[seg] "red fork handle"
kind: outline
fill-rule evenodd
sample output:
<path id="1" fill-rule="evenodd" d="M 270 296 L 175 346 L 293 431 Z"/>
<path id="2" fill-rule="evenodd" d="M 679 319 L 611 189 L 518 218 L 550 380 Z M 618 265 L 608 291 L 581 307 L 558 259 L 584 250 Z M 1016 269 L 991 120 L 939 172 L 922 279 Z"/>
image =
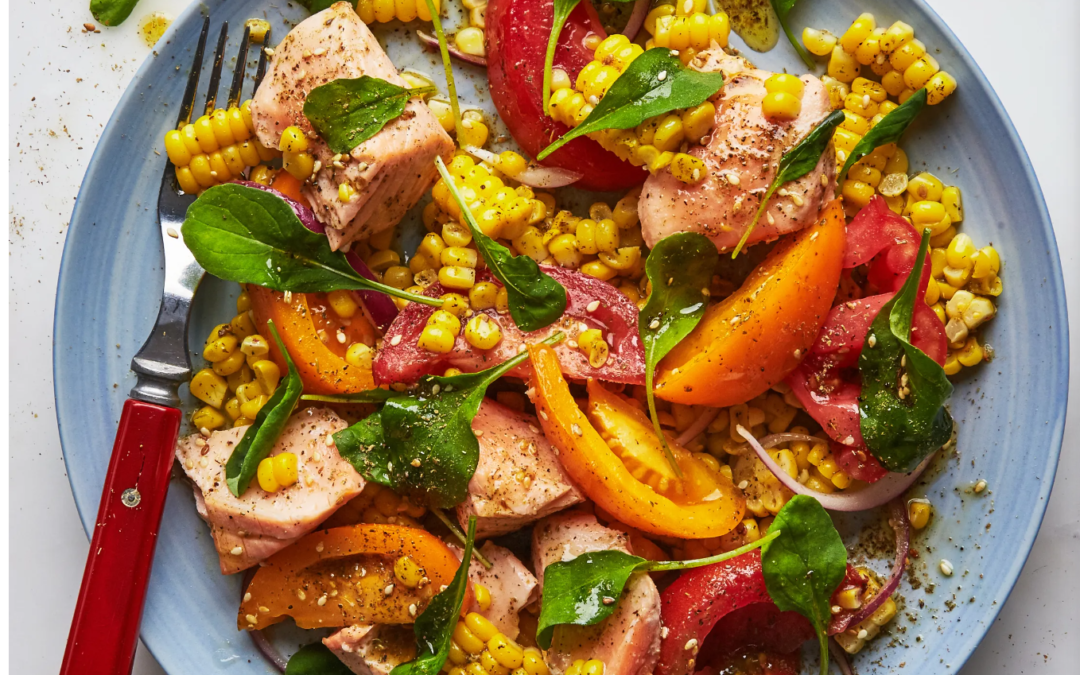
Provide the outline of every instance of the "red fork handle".
<path id="1" fill-rule="evenodd" d="M 182 411 L 174 408 L 128 399 L 124 406 L 108 470 L 60 675 L 129 675 L 132 668 L 142 610 L 170 475 Z"/>

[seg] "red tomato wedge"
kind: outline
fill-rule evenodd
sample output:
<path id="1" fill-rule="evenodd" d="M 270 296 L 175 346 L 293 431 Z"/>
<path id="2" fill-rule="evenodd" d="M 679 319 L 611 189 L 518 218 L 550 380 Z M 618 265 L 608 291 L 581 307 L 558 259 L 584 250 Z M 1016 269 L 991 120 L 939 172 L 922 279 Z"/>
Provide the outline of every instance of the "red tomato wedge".
<path id="1" fill-rule="evenodd" d="M 794 612 L 780 612 L 769 596 L 762 571 L 760 550 L 755 550 L 731 560 L 685 572 L 664 591 L 661 597 L 662 623 L 668 631 L 662 641 L 656 675 L 690 675 L 699 661 L 713 663 L 748 648 L 778 653 L 792 652 L 808 639 L 813 639 L 814 631 L 806 619 Z M 854 587 L 865 588 L 867 581 L 849 564 L 846 576 L 833 595 Z"/>
<path id="2" fill-rule="evenodd" d="M 858 398 L 861 392 L 858 369 L 858 360 L 868 330 L 876 315 L 902 285 L 913 268 L 919 245 L 919 236 L 913 227 L 889 209 L 881 197 L 875 196 L 867 207 L 858 213 L 847 229 L 847 241 L 843 265 L 846 270 L 866 263 L 869 283 L 882 294 L 843 303 L 832 308 L 816 341 L 803 361 L 785 380 L 808 412 L 831 438 L 834 457 L 842 470 L 855 479 L 873 483 L 888 473 L 868 451 L 861 436 Z M 943 326 L 933 311 L 923 302 L 916 302 L 913 321 L 912 343 L 941 365 L 948 354 Z M 925 288 L 930 276 L 930 261 L 926 259 L 923 270 L 921 288 Z"/>
<path id="3" fill-rule="evenodd" d="M 419 336 L 435 308 L 411 302 L 398 316 L 386 331 L 382 348 L 374 361 L 373 371 L 376 383 L 414 382 L 424 375 L 443 373 L 448 366 L 467 372 L 475 372 L 501 363 L 517 355 L 524 344 L 538 342 L 561 330 L 568 336 L 555 347 L 562 371 L 572 379 L 597 378 L 608 382 L 644 384 L 644 354 L 638 331 L 638 308 L 627 297 L 609 284 L 579 272 L 556 267 L 544 266 L 540 268 L 566 289 L 567 306 L 562 318 L 547 328 L 527 333 L 518 329 L 509 313 L 500 313 L 493 309 L 475 311 L 485 314 L 498 323 L 503 337 L 494 348 L 484 351 L 473 347 L 460 334 L 452 351 L 441 355 L 418 347 Z M 600 368 L 592 367 L 584 353 L 569 344 L 580 333 L 582 324 L 601 330 L 609 340 L 610 350 L 607 362 Z M 525 362 L 508 374 L 524 379 L 530 377 L 531 367 Z M 438 297 L 448 291 L 436 282 L 426 289 L 425 296 Z M 489 281 L 501 286 L 488 270 L 477 271 L 477 281 Z"/>
<path id="4" fill-rule="evenodd" d="M 529 156 L 533 157 L 569 129 L 546 115 L 542 109 L 542 88 L 545 52 L 554 19 L 553 0 L 490 0 L 486 12 L 486 29 L 489 88 L 494 105 L 514 139 Z M 648 172 L 623 161 L 591 139 L 581 137 L 570 142 L 541 163 L 547 166 L 564 168 L 584 175 L 574 186 L 595 191 L 611 191 L 624 190 L 643 183 Z M 592 60 L 593 51 L 583 45 L 587 36 L 594 35 L 603 38 L 607 36 L 591 2 L 582 2 L 570 15 L 560 34 L 554 58 L 554 67 L 563 69 L 574 82 L 580 70 Z"/>

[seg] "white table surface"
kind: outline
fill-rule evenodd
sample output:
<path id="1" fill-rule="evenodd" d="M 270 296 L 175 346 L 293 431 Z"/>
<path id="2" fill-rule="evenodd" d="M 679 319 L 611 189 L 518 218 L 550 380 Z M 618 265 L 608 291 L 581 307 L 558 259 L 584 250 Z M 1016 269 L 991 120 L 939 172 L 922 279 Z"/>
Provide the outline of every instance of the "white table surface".
<path id="1" fill-rule="evenodd" d="M 188 4 L 186 0 L 143 0 L 125 26 L 84 34 L 82 24 L 91 20 L 87 0 L 11 2 L 9 19 L 10 89 L 10 387 L 10 615 L 11 673 L 57 673 L 88 547 L 71 497 L 57 433 L 50 363 L 54 293 L 64 239 L 75 195 L 99 135 L 121 93 L 150 50 L 137 34 L 139 19 L 154 10 L 175 16 Z M 1066 427 L 1065 446 L 1048 512 L 1031 556 L 1007 605 L 963 673 L 967 675 L 998 673 L 1076 674 L 1080 656 L 1080 469 L 1080 368 L 1080 238 L 1076 214 L 1080 212 L 1080 134 L 1075 120 L 1080 109 L 1080 42 L 1080 4 L 1075 0 L 929 0 L 977 59 L 1002 98 L 1029 152 L 1042 185 L 1056 229 L 1072 311 L 1072 405 Z M 160 675 L 164 672 L 140 645 L 134 675 Z"/>

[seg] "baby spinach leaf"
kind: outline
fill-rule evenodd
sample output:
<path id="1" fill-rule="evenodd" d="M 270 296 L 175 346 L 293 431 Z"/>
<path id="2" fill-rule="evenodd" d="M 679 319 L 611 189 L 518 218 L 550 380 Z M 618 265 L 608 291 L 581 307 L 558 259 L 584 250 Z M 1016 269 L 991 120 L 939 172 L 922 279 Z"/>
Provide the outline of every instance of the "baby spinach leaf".
<path id="1" fill-rule="evenodd" d="M 546 650 L 550 647 L 555 627 L 559 625 L 594 625 L 604 620 L 613 613 L 631 575 L 636 572 L 651 572 L 689 569 L 714 564 L 740 556 L 780 536 L 779 529 L 763 538 L 732 551 L 701 559 L 681 561 L 655 562 L 617 550 L 606 550 L 585 553 L 571 560 L 553 563 L 544 569 L 543 594 L 537 634 L 537 643 Z"/>
<path id="2" fill-rule="evenodd" d="M 887 114 L 861 138 L 849 155 L 837 177 L 837 195 L 849 170 L 855 163 L 881 146 L 898 142 L 905 131 L 927 104 L 927 90 L 923 88 L 913 94 L 902 104 Z"/>
<path id="3" fill-rule="evenodd" d="M 833 131 L 845 118 L 842 110 L 835 110 L 828 116 L 803 139 L 783 155 L 779 163 L 776 177 L 768 188 L 753 219 L 732 253 L 733 260 L 739 253 L 766 209 L 773 195 L 783 184 L 801 178 L 814 169 L 831 141 Z"/>
<path id="4" fill-rule="evenodd" d="M 699 233 L 679 233 L 666 237 L 657 243 L 646 260 L 646 274 L 652 286 L 652 292 L 639 317 L 639 330 L 643 345 L 646 364 L 646 391 L 649 410 L 655 430 L 675 474 L 681 476 L 681 471 L 659 425 L 653 389 L 654 372 L 659 361 L 690 333 L 700 321 L 706 309 L 709 295 L 708 290 L 719 258 L 716 247 L 709 239 Z"/>
<path id="5" fill-rule="evenodd" d="M 348 668 L 342 661 L 321 642 L 302 646 L 289 660 L 286 667 L 285 675 L 351 675 L 353 671 Z"/>
<path id="6" fill-rule="evenodd" d="M 299 400 L 303 387 L 299 374 L 271 319 L 267 325 L 287 364 L 287 373 L 271 396 L 259 411 L 256 417 L 232 452 L 226 464 L 226 482 L 232 494 L 238 497 L 245 492 L 257 471 L 258 465 L 271 451 Z"/>
<path id="7" fill-rule="evenodd" d="M 817 633 L 821 655 L 821 675 L 828 674 L 828 638 L 826 632 L 831 616 L 831 596 L 846 574 L 847 552 L 831 518 L 816 499 L 804 495 L 796 495 L 778 512 L 768 532 L 781 531 L 785 535 L 765 544 L 762 549 L 761 562 L 767 590 L 774 602 L 781 611 L 795 611 L 807 618 Z"/>
<path id="8" fill-rule="evenodd" d="M 554 18 L 545 54 L 542 89 L 542 111 L 547 112 L 550 99 L 554 56 L 559 36 L 564 25 L 570 14 L 579 4 L 580 0 L 554 0 L 553 4 Z"/>
<path id="9" fill-rule="evenodd" d="M 90 9 L 94 19 L 106 26 L 117 26 L 127 19 L 137 4 L 139 0 L 91 0 L 90 5 Z"/>
<path id="10" fill-rule="evenodd" d="M 816 67 L 816 63 L 799 40 L 795 36 L 788 25 L 787 16 L 794 7 L 798 0 L 769 0 L 778 18 L 783 31 L 805 65 L 812 70 Z"/>
<path id="11" fill-rule="evenodd" d="M 527 255 L 514 256 L 511 251 L 481 231 L 441 158 L 437 157 L 436 164 L 439 172 L 464 215 L 478 250 L 493 274 L 507 290 L 509 311 L 516 325 L 525 332 L 535 331 L 552 324 L 563 315 L 567 302 L 566 291 L 559 283 L 541 270 L 536 262 Z"/>
<path id="12" fill-rule="evenodd" d="M 389 122 L 402 114 L 409 100 L 416 96 L 434 93 L 436 89 L 432 86 L 408 89 L 377 78 L 365 75 L 354 79 L 338 79 L 317 87 L 308 94 L 303 107 L 304 115 L 334 153 L 349 153 L 360 144 L 375 135 Z"/>
<path id="13" fill-rule="evenodd" d="M 409 496 L 414 503 L 437 508 L 451 508 L 463 501 L 468 495 L 468 484 L 476 470 L 479 456 L 479 445 L 471 425 L 489 385 L 529 357 L 526 351 L 488 370 L 448 377 L 424 376 L 412 392 L 383 394 L 383 405 L 379 411 L 334 435 L 335 445 L 342 456 L 367 479 Z M 317 398 L 337 402 L 357 402 L 357 395 Z M 552 344 L 562 339 L 563 333 L 557 333 L 543 342 Z"/>
<path id="14" fill-rule="evenodd" d="M 915 303 L 920 302 L 923 294 L 919 286 L 929 240 L 929 230 L 924 230 L 916 263 L 900 291 L 882 307 L 872 323 L 859 358 L 862 387 L 860 398 L 860 429 L 868 449 L 889 471 L 909 472 L 930 454 L 942 446 L 951 436 L 953 421 L 944 404 L 952 393 L 952 386 L 941 366 L 910 342 Z"/>
<path id="15" fill-rule="evenodd" d="M 629 65 L 582 123 L 541 151 L 537 156 L 538 162 L 573 139 L 593 132 L 608 129 L 627 129 L 635 127 L 652 117 L 675 110 L 698 105 L 717 93 L 724 85 L 723 73 L 706 73 L 684 68 L 678 58 L 671 56 L 669 49 L 655 48 L 645 52 Z"/>
<path id="16" fill-rule="evenodd" d="M 434 4 L 433 0 L 425 0 L 429 13 L 432 17 L 433 27 L 437 37 L 449 94 L 450 104 L 454 120 L 456 137 L 460 139 L 462 135 L 462 123 L 460 109 L 450 56 L 444 30 L 442 26 L 440 11 Z"/>
<path id="17" fill-rule="evenodd" d="M 181 229 L 184 241 L 200 266 L 208 272 L 224 280 L 254 284 L 280 291 L 304 292 L 327 292 L 335 290 L 370 290 L 428 305 L 441 306 L 441 300 L 409 293 L 365 278 L 351 267 L 342 253 L 331 250 L 326 237 L 305 228 L 290 206 L 274 194 L 237 184 L 223 184 L 206 189 L 189 207 Z"/>
<path id="18" fill-rule="evenodd" d="M 476 516 L 470 516 L 461 564 L 452 582 L 433 598 L 414 623 L 414 633 L 416 638 L 417 656 L 413 661 L 398 665 L 391 671 L 391 675 L 437 675 L 443 667 L 449 655 L 453 633 L 460 615 L 468 583 L 468 574 L 476 533 Z"/>

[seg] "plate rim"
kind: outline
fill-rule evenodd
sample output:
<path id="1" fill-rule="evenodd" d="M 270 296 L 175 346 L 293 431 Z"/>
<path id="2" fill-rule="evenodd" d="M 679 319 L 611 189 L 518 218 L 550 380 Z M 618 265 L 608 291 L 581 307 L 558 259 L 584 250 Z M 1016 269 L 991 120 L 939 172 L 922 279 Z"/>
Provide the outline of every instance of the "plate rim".
<path id="1" fill-rule="evenodd" d="M 975 76 L 975 83 L 987 93 L 996 117 L 1003 122 L 1007 140 L 1021 159 L 1019 166 L 1037 205 L 1037 218 L 1050 246 L 1047 251 L 1050 272 L 1045 279 L 1061 299 L 1051 333 L 1061 338 L 1058 353 L 1063 365 L 1062 393 L 1054 398 L 1053 413 L 1058 413 L 1059 422 L 1050 433 L 1052 440 L 1044 466 L 1053 469 L 1049 479 L 1040 481 L 1036 503 L 1026 524 L 1021 543 L 1024 554 L 1009 567 L 989 615 L 970 632 L 951 664 L 959 672 L 985 638 L 1011 595 L 1028 560 L 1043 522 L 1057 476 L 1067 416 L 1070 374 L 1070 326 L 1068 320 L 1068 306 L 1057 239 L 1042 188 L 1027 150 L 997 92 L 962 41 L 926 0 L 906 0 L 930 19 L 935 28 L 947 36 L 963 63 Z M 82 502 L 74 498 L 77 493 L 74 474 L 70 469 L 68 450 L 76 445 L 74 439 L 68 437 L 60 412 L 60 384 L 56 376 L 60 355 L 60 346 L 56 339 L 57 329 L 63 322 L 59 303 L 54 303 L 52 364 L 54 405 L 61 448 L 69 486 L 84 532 L 88 536 L 93 526 L 96 502 Z M 151 51 L 143 61 L 114 107 L 109 120 L 98 139 L 81 181 L 69 222 L 75 227 L 87 207 L 83 202 L 85 179 L 94 168 L 100 152 L 116 134 L 124 134 L 117 125 L 116 111 L 123 108 L 137 95 L 144 75 L 156 58 L 163 58 L 162 51 Z M 218 7 L 195 1 L 178 14 L 161 39 L 170 44 L 175 33 L 196 14 L 213 16 Z M 71 236 L 65 236 L 54 299 L 58 298 L 68 270 Z M 140 629 L 140 638 L 159 664 L 157 642 L 154 638 L 147 640 Z"/>

